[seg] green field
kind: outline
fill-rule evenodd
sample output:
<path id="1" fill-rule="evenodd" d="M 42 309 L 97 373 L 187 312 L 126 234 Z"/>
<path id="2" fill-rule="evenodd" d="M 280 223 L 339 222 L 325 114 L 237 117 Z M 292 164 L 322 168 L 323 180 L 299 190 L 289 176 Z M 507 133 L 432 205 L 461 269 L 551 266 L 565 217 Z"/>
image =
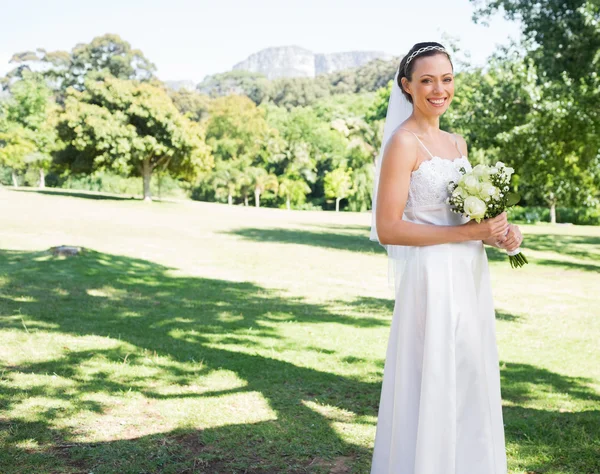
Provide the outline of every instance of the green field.
<path id="1" fill-rule="evenodd" d="M 369 214 L 308 212 L 247 208 L 196 202 L 142 202 L 109 196 L 0 189 L 0 473 L 369 473 L 386 345 L 393 306 L 393 292 L 387 285 L 387 260 L 378 245 L 368 241 Z M 496 309 L 507 449 L 510 473 L 600 473 L 600 227 L 523 226 L 529 266 L 513 271 L 501 253 L 489 248 Z M 60 244 L 84 246 L 85 252 L 75 258 L 54 257 L 46 250 Z"/>

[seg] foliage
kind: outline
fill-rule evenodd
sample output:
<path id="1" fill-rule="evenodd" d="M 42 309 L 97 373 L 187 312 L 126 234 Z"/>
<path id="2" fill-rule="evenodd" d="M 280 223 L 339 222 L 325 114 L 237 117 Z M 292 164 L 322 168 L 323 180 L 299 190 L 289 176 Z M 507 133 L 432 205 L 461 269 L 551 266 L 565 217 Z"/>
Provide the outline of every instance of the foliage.
<path id="1" fill-rule="evenodd" d="M 150 199 L 150 178 L 154 170 L 167 171 L 177 176 L 193 179 L 201 171 L 212 166 L 212 158 L 203 140 L 203 129 L 179 113 L 164 90 L 149 84 L 110 78 L 103 81 L 87 81 L 85 91 L 81 92 L 74 89 L 68 91 L 64 112 L 61 116 L 58 126 L 59 135 L 66 145 L 58 156 L 58 163 L 75 172 L 91 172 L 98 169 L 110 169 L 127 176 L 142 176 L 144 180 L 144 199 Z"/>
<path id="2" fill-rule="evenodd" d="M 134 196 L 139 196 L 141 192 L 138 178 L 130 177 L 125 177 L 110 171 L 103 170 L 99 170 L 89 174 L 70 174 L 64 177 L 56 177 L 57 181 L 61 188 L 65 189 L 80 190 Z M 186 186 L 180 181 L 166 174 L 158 173 L 151 183 L 151 195 L 160 198 L 170 197 L 181 198 L 186 198 Z M 50 179 L 54 176 L 50 175 Z"/>
<path id="3" fill-rule="evenodd" d="M 399 57 L 391 60 L 375 59 L 362 66 L 319 75 L 315 78 L 297 77 L 282 77 L 269 80 L 262 74 L 236 70 L 207 77 L 202 83 L 198 84 L 197 89 L 202 93 L 215 97 L 227 95 L 245 95 L 258 105 L 269 102 L 290 111 L 294 107 L 314 106 L 318 102 L 325 100 L 331 96 L 342 95 L 348 96 L 366 93 L 373 93 L 385 86 L 394 75 L 399 62 Z"/>
<path id="4" fill-rule="evenodd" d="M 449 128 L 465 135 L 472 152 L 481 153 L 488 164 L 500 159 L 516 169 L 515 181 L 527 204 L 547 203 L 551 208 L 559 203 L 564 206 L 592 205 L 597 202 L 598 190 L 598 152 L 600 143 L 593 135 L 595 126 L 584 108 L 577 107 L 577 92 L 575 88 L 565 88 L 564 84 L 550 81 L 540 81 L 539 73 L 532 59 L 523 57 L 513 50 L 509 50 L 491 60 L 488 72 L 476 70 L 460 74 L 457 80 L 459 92 L 455 103 L 444 119 Z"/>
<path id="5" fill-rule="evenodd" d="M 343 168 L 336 168 L 325 175 L 324 185 L 325 191 L 325 196 L 329 198 L 336 198 L 336 211 L 339 211 L 339 202 L 350 195 L 352 189 L 351 170 Z"/>
<path id="6" fill-rule="evenodd" d="M 283 176 L 280 180 L 278 190 L 280 196 L 284 197 L 286 201 L 286 208 L 291 209 L 294 205 L 294 208 L 305 203 L 306 196 L 311 190 L 307 183 L 304 180 L 297 176 L 293 177 L 289 176 Z"/>
<path id="7" fill-rule="evenodd" d="M 71 86 L 82 91 L 85 87 L 85 81 L 88 76 L 95 78 L 102 77 L 109 75 L 116 78 L 145 81 L 151 81 L 154 77 L 155 67 L 143 54 L 140 50 L 132 49 L 128 42 L 113 34 L 107 34 L 94 38 L 89 44 L 81 43 L 76 45 L 70 52 L 62 51 L 48 52 L 40 47 L 35 51 L 20 52 L 13 55 L 11 62 L 19 65 L 6 75 L 5 83 L 23 76 L 23 71 L 33 69 L 35 65 L 40 65 L 35 69 L 42 69 L 46 77 L 63 93 Z"/>
<path id="8" fill-rule="evenodd" d="M 210 116 L 206 125 L 206 142 L 211 147 L 213 155 L 217 160 L 248 160 L 252 163 L 261 162 L 268 152 L 266 147 L 276 132 L 270 127 L 265 119 L 264 111 L 256 106 L 251 100 L 244 96 L 235 95 L 216 98 L 210 104 L 209 112 Z"/>
<path id="9" fill-rule="evenodd" d="M 10 88 L 10 97 L 0 105 L 0 154 L 0 163 L 11 168 L 15 173 L 30 168 L 39 173 L 39 186 L 44 188 L 44 174 L 50 168 L 51 160 L 51 154 L 55 151 L 57 144 L 56 128 L 57 108 L 52 98 L 51 92 L 42 77 L 38 74 L 25 71 L 21 80 L 12 84 Z"/>
<path id="10" fill-rule="evenodd" d="M 195 87 L 199 93 L 208 95 L 213 98 L 230 95 L 245 95 L 258 105 L 268 97 L 269 82 L 263 74 L 240 70 L 234 70 L 227 72 L 208 76 L 200 83 Z"/>
<path id="11" fill-rule="evenodd" d="M 176 91 L 170 90 L 169 95 L 177 109 L 188 118 L 196 122 L 201 122 L 207 119 L 209 115 L 210 99 L 205 95 L 204 95 L 183 88 Z"/>
<path id="12" fill-rule="evenodd" d="M 568 208 L 558 207 L 556 210 L 557 222 L 579 225 L 600 225 L 600 207 L 590 207 Z M 533 223 L 550 222 L 550 211 L 548 207 L 532 206 L 523 207 L 519 206 L 514 206 L 507 211 L 509 219 L 516 222 Z"/>
<path id="13" fill-rule="evenodd" d="M 470 0 L 478 7 L 474 15 L 476 21 L 485 20 L 500 10 L 507 19 L 519 21 L 522 26 L 523 36 L 532 45 L 528 53 L 545 76 L 553 80 L 559 80 L 566 74 L 573 79 L 584 79 L 592 71 L 598 71 L 600 59 L 597 53 L 600 49 L 600 3 L 594 0 L 546 0 L 535 2 L 527 0 Z"/>

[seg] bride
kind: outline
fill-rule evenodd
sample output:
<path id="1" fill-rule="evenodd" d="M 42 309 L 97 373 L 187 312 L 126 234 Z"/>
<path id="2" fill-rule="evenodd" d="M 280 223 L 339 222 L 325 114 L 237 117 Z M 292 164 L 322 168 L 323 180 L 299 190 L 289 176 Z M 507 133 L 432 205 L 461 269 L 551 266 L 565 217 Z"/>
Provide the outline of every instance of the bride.
<path id="1" fill-rule="evenodd" d="M 510 251 L 518 248 L 522 240 L 521 230 L 507 222 L 506 214 L 477 223 L 452 212 L 446 201 L 448 182 L 458 179 L 460 167 L 470 170 L 465 139 L 439 129 L 439 118 L 448 108 L 454 96 L 453 67 L 448 53 L 440 43 L 417 43 L 401 61 L 390 97 L 382 147 L 376 170 L 371 238 L 378 241 L 386 248 L 395 279 L 396 297 L 386 356 L 371 474 L 505 474 L 507 470 L 494 311 L 487 259 L 483 243 Z"/>

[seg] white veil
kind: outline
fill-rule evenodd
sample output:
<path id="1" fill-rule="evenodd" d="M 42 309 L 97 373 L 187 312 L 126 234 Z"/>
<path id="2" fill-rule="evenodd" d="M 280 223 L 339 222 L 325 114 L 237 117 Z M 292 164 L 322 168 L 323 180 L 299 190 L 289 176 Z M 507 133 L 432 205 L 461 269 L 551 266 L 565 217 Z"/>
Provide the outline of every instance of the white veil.
<path id="1" fill-rule="evenodd" d="M 395 75 L 389 100 L 382 142 L 375 166 L 375 173 L 373 189 L 372 210 L 372 220 L 371 225 L 370 240 L 379 242 L 376 226 L 376 210 L 378 190 L 382 161 L 385 148 L 388 141 L 395 131 L 413 112 L 413 106 L 403 94 L 398 84 L 398 80 L 399 68 Z M 403 250 L 405 247 L 397 245 L 383 245 L 386 250 L 390 259 L 403 260 Z"/>

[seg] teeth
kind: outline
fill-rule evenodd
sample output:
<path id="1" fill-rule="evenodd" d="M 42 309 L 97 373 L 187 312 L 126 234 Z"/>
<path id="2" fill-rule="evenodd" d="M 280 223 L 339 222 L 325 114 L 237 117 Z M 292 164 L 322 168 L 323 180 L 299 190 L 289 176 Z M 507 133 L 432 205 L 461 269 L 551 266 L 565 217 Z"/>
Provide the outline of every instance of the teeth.
<path id="1" fill-rule="evenodd" d="M 435 104 L 440 104 L 444 103 L 445 99 L 440 99 L 436 100 L 432 99 L 429 99 L 429 101 Z"/>

